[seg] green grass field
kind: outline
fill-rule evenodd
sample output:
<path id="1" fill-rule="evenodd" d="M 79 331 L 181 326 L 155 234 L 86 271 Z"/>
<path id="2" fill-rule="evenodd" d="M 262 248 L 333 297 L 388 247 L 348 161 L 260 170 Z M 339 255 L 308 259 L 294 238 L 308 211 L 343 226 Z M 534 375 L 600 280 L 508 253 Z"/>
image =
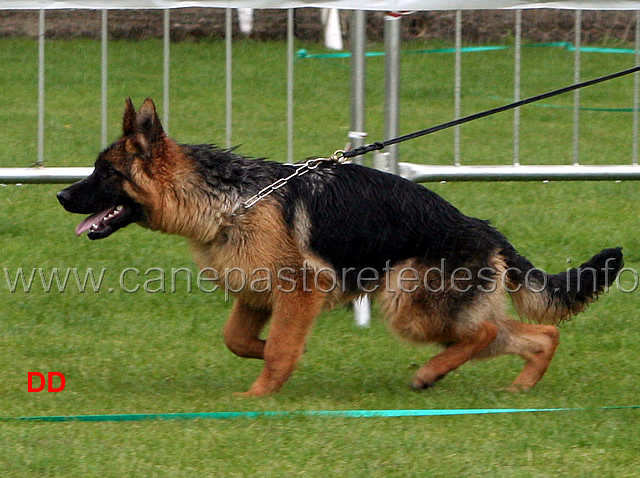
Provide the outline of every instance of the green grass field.
<path id="1" fill-rule="evenodd" d="M 186 273 L 179 274 L 175 291 L 127 293 L 119 286 L 120 274 L 128 267 L 141 271 L 126 276 L 125 286 L 144 285 L 156 291 L 161 285 L 156 269 L 188 268 L 195 275 L 186 241 L 132 226 L 99 243 L 75 237 L 72 230 L 81 217 L 65 213 L 54 198 L 60 186 L 0 186 L 0 417 L 21 416 L 223 411 L 583 407 L 640 405 L 638 293 L 613 290 L 562 329 L 561 344 L 547 375 L 534 390 L 520 395 L 502 391 L 518 373 L 522 362 L 513 356 L 464 365 L 428 392 L 414 393 L 407 386 L 415 370 L 438 349 L 408 345 L 390 335 L 376 310 L 371 328 L 356 328 L 350 310 L 338 309 L 320 316 L 299 369 L 279 395 L 263 399 L 236 399 L 231 394 L 248 389 L 262 364 L 234 357 L 224 346 L 220 331 L 231 306 L 220 293 L 187 292 Z M 638 476 L 639 410 L 591 410 L 577 412 L 422 418 L 276 418 L 115 423 L 38 423 L 0 422 L 0 476 L 385 476 Z M 640 265 L 640 240 L 637 215 L 638 184 L 632 182 L 522 183 L 428 185 L 470 215 L 490 219 L 535 265 L 550 271 L 562 271 L 608 246 L 624 246 L 627 266 L 635 271 Z M 49 166 L 91 166 L 100 147 L 99 44 L 92 41 L 47 41 L 46 159 Z M 234 139 L 243 154 L 283 160 L 286 151 L 285 44 L 241 41 L 234 46 Z M 171 135 L 183 142 L 224 142 L 224 43 L 218 42 L 172 44 Z M 327 154 L 344 146 L 349 125 L 349 60 L 302 60 L 296 62 L 296 158 Z M 36 159 L 36 42 L 2 39 L 0 43 L 0 166 L 30 166 Z M 444 122 L 453 116 L 453 55 L 404 55 L 401 108 L 401 133 Z M 158 41 L 110 43 L 109 135 L 116 139 L 125 96 L 131 96 L 137 105 L 148 95 L 162 101 L 162 44 Z M 571 156 L 572 109 L 531 106 L 522 111 L 522 164 L 570 164 Z M 463 55 L 463 114 L 509 102 L 512 88 L 512 51 Z M 584 111 L 581 117 L 581 154 L 583 164 L 625 164 L 631 161 L 631 114 Z M 462 127 L 463 164 L 510 164 L 512 114 L 502 114 Z M 523 95 L 535 94 L 572 83 L 572 54 L 561 49 L 537 48 L 523 51 Z M 101 292 L 79 292 L 73 277 L 65 292 L 45 291 L 38 275 L 30 292 L 9 289 L 20 267 L 28 274 L 41 267 L 47 280 L 53 269 L 104 272 Z M 434 164 L 452 164 L 453 132 L 447 131 L 401 145 L 401 160 Z M 367 122 L 371 140 L 382 139 L 384 59 L 372 58 L 367 61 Z M 583 106 L 598 108 L 629 108 L 633 97 L 631 77 L 582 91 Z M 583 54 L 584 79 L 632 66 L 632 55 Z M 63 372 L 67 387 L 60 393 L 27 393 L 27 372 Z M 633 290 L 634 276 L 632 270 L 624 274 L 621 287 Z M 554 106 L 571 106 L 571 95 L 547 101 Z M 299 44 L 311 52 L 322 50 L 318 45 Z M 433 46 L 411 43 L 409 50 Z"/>

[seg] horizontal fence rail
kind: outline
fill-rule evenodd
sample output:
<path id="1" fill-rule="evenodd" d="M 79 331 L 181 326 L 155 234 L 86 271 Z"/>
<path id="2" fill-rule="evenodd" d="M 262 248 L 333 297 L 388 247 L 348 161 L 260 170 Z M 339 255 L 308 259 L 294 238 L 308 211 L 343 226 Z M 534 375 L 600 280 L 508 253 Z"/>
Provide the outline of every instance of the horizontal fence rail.
<path id="1" fill-rule="evenodd" d="M 0 168 L 0 184 L 66 184 L 75 182 L 85 178 L 91 174 L 94 168 L 90 167 L 39 167 L 37 168 Z"/>
<path id="2" fill-rule="evenodd" d="M 452 182 L 485 181 L 580 181 L 624 180 L 640 180 L 640 165 L 630 165 L 590 166 L 585 165 L 507 166 L 445 166 L 423 165 L 400 162 L 398 174 L 416 183 L 445 181 Z M 45 167 L 41 168 L 0 168 L 0 184 L 66 184 L 75 182 L 85 178 L 94 170 L 90 167 Z"/>
<path id="3" fill-rule="evenodd" d="M 421 165 L 409 163 L 399 163 L 399 171 L 400 175 L 414 182 L 424 182 L 447 181 L 455 182 L 476 181 L 576 181 L 624 180 L 640 180 L 640 167 L 631 165 L 591 166 L 580 165 L 512 166 L 439 166 Z"/>

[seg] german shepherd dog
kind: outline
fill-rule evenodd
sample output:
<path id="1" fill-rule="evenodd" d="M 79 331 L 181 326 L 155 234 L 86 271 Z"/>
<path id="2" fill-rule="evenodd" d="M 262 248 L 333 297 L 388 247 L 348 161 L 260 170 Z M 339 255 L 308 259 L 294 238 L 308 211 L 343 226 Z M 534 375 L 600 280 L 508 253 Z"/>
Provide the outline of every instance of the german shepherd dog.
<path id="1" fill-rule="evenodd" d="M 223 334 L 227 347 L 238 356 L 265 360 L 263 371 L 244 395 L 259 396 L 276 393 L 290 377 L 303 351 L 315 317 L 325 308 L 370 292 L 378 297 L 391 329 L 413 343 L 439 343 L 445 349 L 423 365 L 413 377 L 412 388 L 426 389 L 469 360 L 508 354 L 520 355 L 526 363 L 510 388 L 517 390 L 532 388 L 546 372 L 560 339 L 557 325 L 585 308 L 612 284 L 623 265 L 621 248 L 605 249 L 577 268 L 553 275 L 536 268 L 486 221 L 468 217 L 430 190 L 394 175 L 353 164 L 323 163 L 316 169 L 293 179 L 249 208 L 242 205 L 262 189 L 291 174 L 295 167 L 259 159 L 249 159 L 208 144 L 193 145 L 179 144 L 165 135 L 152 100 L 146 99 L 137 113 L 129 98 L 124 112 L 122 136 L 98 155 L 92 175 L 57 193 L 59 201 L 68 212 L 92 215 L 77 225 L 76 234 L 99 240 L 134 222 L 144 227 L 189 238 L 198 267 L 216 270 L 221 284 L 234 292 L 235 301 Z M 509 294 L 518 314 L 530 322 L 511 321 L 505 310 Z M 221 274 L 231 269 L 261 281 L 260 287 L 243 283 L 239 274 Z M 260 335 L 269 320 L 271 324 L 265 341 Z"/>

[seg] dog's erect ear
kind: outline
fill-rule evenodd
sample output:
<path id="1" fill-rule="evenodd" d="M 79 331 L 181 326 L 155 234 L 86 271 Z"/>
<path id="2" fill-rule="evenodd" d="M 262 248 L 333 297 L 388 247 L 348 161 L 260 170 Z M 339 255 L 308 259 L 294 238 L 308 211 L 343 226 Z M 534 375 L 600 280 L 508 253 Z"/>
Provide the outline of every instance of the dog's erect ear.
<path id="1" fill-rule="evenodd" d="M 123 136 L 127 136 L 135 132 L 135 128 L 136 112 L 130 96 L 126 100 L 125 110 L 123 117 Z"/>
<path id="2" fill-rule="evenodd" d="M 135 116 L 135 127 L 136 141 L 144 154 L 150 155 L 153 145 L 162 139 L 165 134 L 156 111 L 155 105 L 151 99 L 147 98 Z"/>

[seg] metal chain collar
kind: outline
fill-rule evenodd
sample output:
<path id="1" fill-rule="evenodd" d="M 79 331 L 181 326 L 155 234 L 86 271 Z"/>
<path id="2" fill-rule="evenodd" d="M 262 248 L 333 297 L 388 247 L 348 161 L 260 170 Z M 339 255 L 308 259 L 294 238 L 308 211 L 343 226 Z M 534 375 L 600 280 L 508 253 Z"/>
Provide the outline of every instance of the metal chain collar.
<path id="1" fill-rule="evenodd" d="M 309 159 L 303 163 L 293 165 L 296 169 L 291 175 L 279 179 L 261 190 L 242 204 L 242 207 L 246 210 L 285 185 L 292 179 L 303 175 L 315 169 L 322 163 L 333 162 L 341 164 L 348 160 L 344 156 L 344 151 L 338 150 L 328 158 L 315 158 Z"/>

